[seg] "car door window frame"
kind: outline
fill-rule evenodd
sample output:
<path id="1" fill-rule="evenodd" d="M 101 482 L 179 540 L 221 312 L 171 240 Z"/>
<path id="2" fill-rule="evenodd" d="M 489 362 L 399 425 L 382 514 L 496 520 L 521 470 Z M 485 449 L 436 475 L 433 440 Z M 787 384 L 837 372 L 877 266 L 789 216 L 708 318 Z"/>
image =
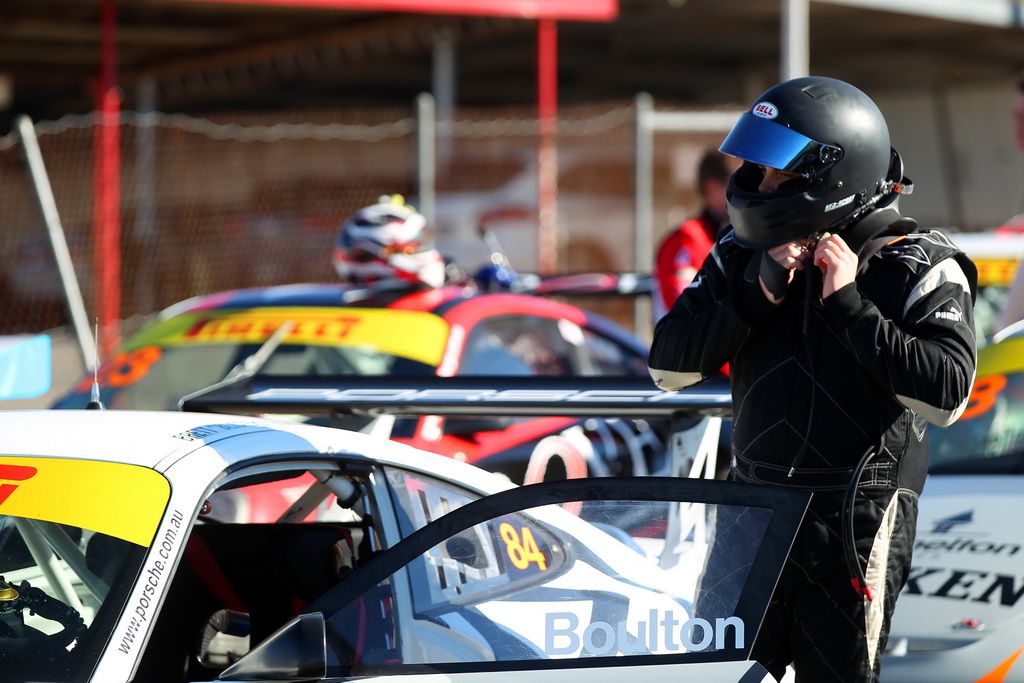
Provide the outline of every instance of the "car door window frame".
<path id="1" fill-rule="evenodd" d="M 776 567 L 780 573 L 810 499 L 810 494 L 796 489 L 749 484 L 740 482 L 695 480 L 667 477 L 610 478 L 572 479 L 518 487 L 483 497 L 454 510 L 415 532 L 364 565 L 307 608 L 306 613 L 322 612 L 328 619 L 384 581 L 392 579 L 406 566 L 443 541 L 482 522 L 523 510 L 577 500 L 656 500 L 765 508 L 773 512 L 752 565 Z M 371 666 L 360 674 L 411 672 L 423 670 L 450 672 L 483 671 L 491 669 L 562 668 L 594 666 L 596 659 L 569 659 L 517 662 L 432 664 L 428 667 L 408 664 L 391 665 L 378 671 Z M 754 643 L 779 573 L 753 572 L 748 576 L 733 614 L 753 629 L 748 643 Z M 721 651 L 682 655 L 659 655 L 658 662 L 673 663 L 683 657 L 688 661 L 724 661 L 729 656 Z M 628 655 L 614 659 L 621 663 L 651 664 L 650 657 Z M 749 655 L 749 644 L 744 652 Z"/>

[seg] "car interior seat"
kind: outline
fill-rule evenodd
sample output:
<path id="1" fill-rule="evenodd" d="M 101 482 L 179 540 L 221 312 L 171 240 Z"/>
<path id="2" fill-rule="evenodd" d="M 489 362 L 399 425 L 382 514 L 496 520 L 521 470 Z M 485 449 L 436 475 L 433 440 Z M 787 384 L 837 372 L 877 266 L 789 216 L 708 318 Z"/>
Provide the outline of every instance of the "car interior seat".
<path id="1" fill-rule="evenodd" d="M 128 556 L 126 548 L 132 546 L 129 542 L 97 532 L 91 535 L 86 543 L 85 554 L 86 566 L 95 576 L 101 579 L 106 586 L 110 587 L 114 584 Z"/>

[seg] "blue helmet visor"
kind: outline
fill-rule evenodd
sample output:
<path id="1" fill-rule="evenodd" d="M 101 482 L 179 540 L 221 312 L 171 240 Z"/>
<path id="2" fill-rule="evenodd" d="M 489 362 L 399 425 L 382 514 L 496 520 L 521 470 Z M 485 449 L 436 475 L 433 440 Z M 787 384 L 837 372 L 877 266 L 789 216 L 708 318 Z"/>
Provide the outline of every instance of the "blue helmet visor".
<path id="1" fill-rule="evenodd" d="M 808 175 L 816 168 L 838 159 L 842 153 L 839 148 L 818 142 L 771 120 L 756 116 L 748 111 L 741 116 L 719 148 L 721 152 L 756 164 L 795 174 Z"/>

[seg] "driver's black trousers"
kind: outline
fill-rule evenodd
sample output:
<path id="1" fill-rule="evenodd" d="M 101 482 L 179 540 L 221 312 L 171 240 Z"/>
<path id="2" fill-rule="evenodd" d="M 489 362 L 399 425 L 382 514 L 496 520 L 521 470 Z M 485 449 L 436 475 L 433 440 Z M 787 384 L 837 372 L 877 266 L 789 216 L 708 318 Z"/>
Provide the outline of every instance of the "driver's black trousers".
<path id="1" fill-rule="evenodd" d="M 793 663 L 798 683 L 874 683 L 879 680 L 880 658 L 886 646 L 892 613 L 898 596 L 908 577 L 915 535 L 918 495 L 909 489 L 859 489 L 854 505 L 853 520 L 858 558 L 873 594 L 871 601 L 854 591 L 850 571 L 844 557 L 841 525 L 843 493 L 815 493 L 776 588 L 752 652 L 752 658 L 760 662 L 780 681 L 788 664 Z"/>

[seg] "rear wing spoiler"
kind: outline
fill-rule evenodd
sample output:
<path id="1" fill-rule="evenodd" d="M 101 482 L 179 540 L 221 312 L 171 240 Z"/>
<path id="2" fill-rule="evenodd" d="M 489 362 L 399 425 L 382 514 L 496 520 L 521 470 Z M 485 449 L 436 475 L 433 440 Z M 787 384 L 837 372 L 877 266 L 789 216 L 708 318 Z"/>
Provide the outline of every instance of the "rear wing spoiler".
<path id="1" fill-rule="evenodd" d="M 372 416 L 386 428 L 383 433 L 374 428 L 370 432 L 387 435 L 396 417 L 426 415 L 480 417 L 510 416 L 529 417 L 561 416 L 587 418 L 608 418 L 609 424 L 632 418 L 665 418 L 672 421 L 667 460 L 663 470 L 646 473 L 693 478 L 715 478 L 717 471 L 717 454 L 723 418 L 731 415 L 731 395 L 727 378 L 714 378 L 679 392 L 661 391 L 646 377 L 461 376 L 447 377 L 344 376 L 340 377 L 273 376 L 244 374 L 182 398 L 179 407 L 184 411 L 241 414 L 295 414 L 315 417 L 353 415 Z M 668 537 L 680 542 L 689 536 L 702 541 L 705 526 L 702 506 L 682 506 L 671 518 Z M 538 443 L 526 473 L 529 484 L 534 458 L 543 463 L 536 468 L 541 477 L 551 457 L 561 458 L 570 472 L 569 461 L 585 457 L 556 449 L 543 451 Z M 667 568 L 674 562 L 674 555 L 664 555 L 661 565 Z M 630 448 L 634 458 L 642 459 L 642 445 Z M 637 441 L 620 431 L 627 441 Z"/>
<path id="2" fill-rule="evenodd" d="M 311 416 L 328 416 L 338 414 L 415 416 L 419 415 L 504 416 L 539 417 L 550 416 L 631 418 L 656 417 L 725 417 L 731 414 L 731 396 L 726 378 L 715 378 L 678 392 L 666 392 L 655 387 L 649 379 L 641 377 L 474 376 L 442 377 L 347 376 L 339 377 L 277 376 L 255 375 L 214 386 L 182 398 L 180 408 L 185 411 L 242 414 L 299 414 Z"/>

